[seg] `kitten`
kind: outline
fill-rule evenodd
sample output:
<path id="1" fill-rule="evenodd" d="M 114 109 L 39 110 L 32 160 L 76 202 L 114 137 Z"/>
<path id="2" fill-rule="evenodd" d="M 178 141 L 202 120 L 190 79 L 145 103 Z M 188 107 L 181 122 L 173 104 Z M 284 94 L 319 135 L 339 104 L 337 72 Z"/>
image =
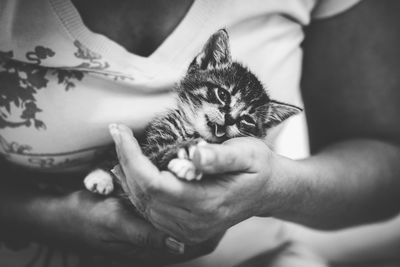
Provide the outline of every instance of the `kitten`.
<path id="1" fill-rule="evenodd" d="M 237 62 L 232 61 L 229 46 L 229 38 L 226 30 L 222 29 L 212 35 L 207 42 L 200 54 L 196 56 L 190 65 L 186 75 L 177 87 L 178 103 L 177 108 L 164 115 L 163 117 L 154 119 L 147 128 L 145 142 L 142 146 L 143 152 L 160 170 L 169 170 L 181 179 L 190 180 L 201 178 L 201 173 L 197 171 L 191 160 L 196 147 L 206 142 L 213 143 L 221 143 L 230 138 L 248 136 L 264 139 L 268 130 L 291 116 L 300 112 L 300 108 L 270 99 L 264 87 L 254 74 Z M 108 195 L 113 189 L 113 180 L 108 171 L 97 169 L 89 174 L 85 179 L 85 185 L 90 191 Z"/>

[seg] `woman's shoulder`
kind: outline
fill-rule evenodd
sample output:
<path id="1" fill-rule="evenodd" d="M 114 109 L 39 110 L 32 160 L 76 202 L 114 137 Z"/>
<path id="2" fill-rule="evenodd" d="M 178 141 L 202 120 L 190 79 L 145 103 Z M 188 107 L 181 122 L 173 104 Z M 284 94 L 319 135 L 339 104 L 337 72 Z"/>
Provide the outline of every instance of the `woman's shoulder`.
<path id="1" fill-rule="evenodd" d="M 317 0 L 314 8 L 312 12 L 312 17 L 317 19 L 331 17 L 346 11 L 351 8 L 355 5 L 362 1 L 363 0 Z"/>

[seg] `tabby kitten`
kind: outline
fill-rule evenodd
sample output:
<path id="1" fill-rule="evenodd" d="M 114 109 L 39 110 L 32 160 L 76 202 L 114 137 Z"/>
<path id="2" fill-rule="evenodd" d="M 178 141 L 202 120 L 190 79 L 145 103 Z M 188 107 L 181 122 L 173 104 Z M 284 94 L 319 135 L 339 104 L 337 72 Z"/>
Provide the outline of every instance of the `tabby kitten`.
<path id="1" fill-rule="evenodd" d="M 144 153 L 160 170 L 169 170 L 178 177 L 186 180 L 201 179 L 201 174 L 196 169 L 191 160 L 196 146 L 201 145 L 205 142 L 214 143 L 221 143 L 230 138 L 248 136 L 264 138 L 268 130 L 291 116 L 300 112 L 300 108 L 270 99 L 264 87 L 254 74 L 237 62 L 232 61 L 229 46 L 229 38 L 226 30 L 222 29 L 212 35 L 207 42 L 200 54 L 196 56 L 190 65 L 186 75 L 177 87 L 178 103 L 177 108 L 164 115 L 163 117 L 154 119 L 150 124 L 146 132 L 146 140 L 142 147 Z M 86 188 L 94 192 L 108 195 L 113 189 L 112 178 L 108 171 L 98 169 L 89 174 L 85 179 Z"/>

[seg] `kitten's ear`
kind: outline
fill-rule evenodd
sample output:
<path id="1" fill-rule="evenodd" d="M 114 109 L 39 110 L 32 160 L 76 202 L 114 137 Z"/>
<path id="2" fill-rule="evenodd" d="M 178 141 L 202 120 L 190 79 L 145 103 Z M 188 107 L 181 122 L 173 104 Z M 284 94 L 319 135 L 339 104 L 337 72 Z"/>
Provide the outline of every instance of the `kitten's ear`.
<path id="1" fill-rule="evenodd" d="M 275 126 L 282 122 L 288 118 L 301 112 L 302 110 L 301 108 L 288 104 L 280 102 L 273 100 L 271 100 L 268 104 L 268 112 L 265 124 L 266 128 L 270 128 Z"/>
<path id="2" fill-rule="evenodd" d="M 226 29 L 221 29 L 212 35 L 208 40 L 199 55 L 196 56 L 190 65 L 188 72 L 199 69 L 203 70 L 216 68 L 220 68 L 224 66 L 228 65 L 232 63 L 229 45 L 229 37 Z"/>

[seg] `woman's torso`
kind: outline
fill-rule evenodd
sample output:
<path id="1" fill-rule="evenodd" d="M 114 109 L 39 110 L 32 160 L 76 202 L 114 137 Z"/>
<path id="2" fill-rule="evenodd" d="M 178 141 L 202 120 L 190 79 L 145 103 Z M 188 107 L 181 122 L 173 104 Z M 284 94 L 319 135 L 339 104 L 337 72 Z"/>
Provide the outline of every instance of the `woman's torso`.
<path id="1" fill-rule="evenodd" d="M 83 1 L 42 0 L 32 1 L 5 1 L 0 12 L 0 31 L 4 37 L 0 43 L 0 83 L 8 85 L 0 89 L 5 98 L 0 103 L 0 151 L 9 161 L 35 170 L 57 172 L 89 169 L 95 159 L 104 154 L 111 140 L 107 130 L 107 124 L 118 122 L 128 124 L 136 133 L 140 133 L 151 119 L 159 113 L 175 105 L 173 86 L 183 75 L 189 63 L 200 50 L 210 34 L 223 27 L 227 28 L 231 38 L 232 57 L 250 67 L 267 87 L 273 98 L 301 106 L 299 90 L 301 52 L 300 45 L 303 38 L 302 27 L 310 21 L 310 12 L 314 4 L 314 0 L 292 1 L 254 1 L 243 5 L 241 1 L 203 1 L 177 0 L 178 5 L 169 8 L 161 1 L 102 1 L 94 3 Z M 104 3 L 115 3 L 114 9 Z"/>

